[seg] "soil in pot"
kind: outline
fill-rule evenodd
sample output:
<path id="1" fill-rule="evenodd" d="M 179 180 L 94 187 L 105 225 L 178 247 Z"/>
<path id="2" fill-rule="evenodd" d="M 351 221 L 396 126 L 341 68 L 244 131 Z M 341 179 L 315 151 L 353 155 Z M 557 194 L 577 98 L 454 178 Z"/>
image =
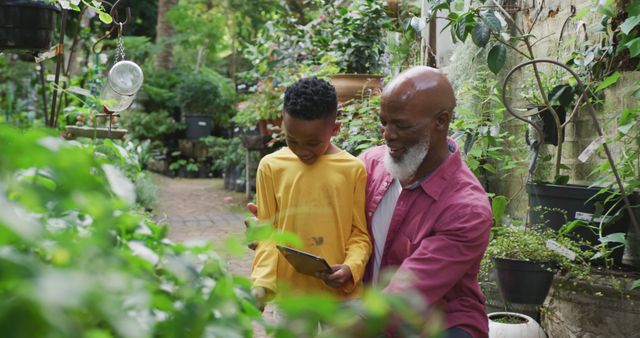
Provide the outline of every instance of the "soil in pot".
<path id="1" fill-rule="evenodd" d="M 529 321 L 528 320 L 520 316 L 509 314 L 497 314 L 493 316 L 490 319 L 495 322 L 507 324 L 519 324 L 526 323 Z"/>

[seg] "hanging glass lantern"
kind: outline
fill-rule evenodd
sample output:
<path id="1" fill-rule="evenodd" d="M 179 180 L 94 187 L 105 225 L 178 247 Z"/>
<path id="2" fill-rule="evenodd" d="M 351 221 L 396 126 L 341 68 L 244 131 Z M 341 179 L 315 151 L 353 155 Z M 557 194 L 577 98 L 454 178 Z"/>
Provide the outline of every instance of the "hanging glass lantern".
<path id="1" fill-rule="evenodd" d="M 101 98 L 106 110 L 110 113 L 123 111 L 131 105 L 137 92 L 140 88 L 143 82 L 144 78 L 142 69 L 134 62 L 125 60 L 125 56 L 124 41 L 122 37 L 122 31 L 123 23 L 119 23 L 117 45 L 115 59 L 115 63 L 109 71 L 105 84 L 101 92 Z"/>
<path id="2" fill-rule="evenodd" d="M 135 63 L 127 60 L 117 62 L 110 70 L 107 77 L 106 82 L 102 90 L 101 95 L 104 105 L 110 112 L 119 112 L 128 108 L 133 101 L 137 92 L 140 88 L 143 82 L 144 77 L 142 69 Z"/>

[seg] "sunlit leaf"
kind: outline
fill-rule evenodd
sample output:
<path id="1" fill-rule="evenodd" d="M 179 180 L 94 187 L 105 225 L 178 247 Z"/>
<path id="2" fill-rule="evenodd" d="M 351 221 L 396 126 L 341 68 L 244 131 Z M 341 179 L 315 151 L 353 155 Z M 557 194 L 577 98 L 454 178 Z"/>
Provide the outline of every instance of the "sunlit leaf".
<path id="1" fill-rule="evenodd" d="M 104 12 L 100 12 L 99 15 L 99 19 L 105 24 L 111 24 L 113 21 L 112 17 L 107 13 Z"/>
<path id="2" fill-rule="evenodd" d="M 109 164 L 104 164 L 102 167 L 111 189 L 115 194 L 123 200 L 130 205 L 134 205 L 136 201 L 136 197 L 135 188 L 134 184 L 124 175 L 121 170 L 114 166 Z"/>
<path id="3" fill-rule="evenodd" d="M 610 75 L 601 82 L 595 90 L 595 92 L 598 92 L 616 83 L 619 79 L 621 75 L 621 74 L 617 71 Z"/>

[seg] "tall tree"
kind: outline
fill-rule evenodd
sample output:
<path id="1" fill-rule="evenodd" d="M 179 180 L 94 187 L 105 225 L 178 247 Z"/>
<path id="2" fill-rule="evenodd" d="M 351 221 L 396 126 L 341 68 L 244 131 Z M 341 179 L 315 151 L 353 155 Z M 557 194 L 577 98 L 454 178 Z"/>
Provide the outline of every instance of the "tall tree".
<path id="1" fill-rule="evenodd" d="M 155 64 L 158 69 L 168 70 L 173 68 L 173 46 L 172 39 L 175 34 L 175 29 L 169 21 L 166 15 L 169 10 L 178 3 L 178 0 L 158 0 L 158 9 L 156 34 L 156 43 L 162 46 L 156 57 Z"/>

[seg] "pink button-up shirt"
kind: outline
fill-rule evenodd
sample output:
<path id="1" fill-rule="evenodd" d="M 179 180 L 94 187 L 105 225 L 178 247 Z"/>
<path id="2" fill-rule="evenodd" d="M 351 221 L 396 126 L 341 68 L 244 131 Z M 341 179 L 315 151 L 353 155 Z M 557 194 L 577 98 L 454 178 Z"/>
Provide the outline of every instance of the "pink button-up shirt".
<path id="1" fill-rule="evenodd" d="M 481 260 L 488 244 L 490 228 L 492 224 L 492 214 L 488 197 L 480 183 L 462 160 L 458 149 L 430 175 L 416 187 L 404 188 L 400 194 L 392 217 L 381 261 L 381 269 L 398 267 L 398 271 L 384 291 L 396 293 L 413 287 L 425 297 L 427 302 L 442 309 L 446 313 L 447 328 L 457 326 L 475 337 L 488 337 L 488 321 L 484 310 L 485 298 L 480 289 L 477 277 Z M 383 165 L 383 160 L 386 146 L 378 146 L 361 155 L 367 169 L 366 214 L 369 227 L 371 227 L 371 218 L 393 179 Z M 371 278 L 373 259 L 370 259 L 365 276 L 365 282 Z M 412 279 L 401 277 L 406 273 L 413 275 Z"/>

